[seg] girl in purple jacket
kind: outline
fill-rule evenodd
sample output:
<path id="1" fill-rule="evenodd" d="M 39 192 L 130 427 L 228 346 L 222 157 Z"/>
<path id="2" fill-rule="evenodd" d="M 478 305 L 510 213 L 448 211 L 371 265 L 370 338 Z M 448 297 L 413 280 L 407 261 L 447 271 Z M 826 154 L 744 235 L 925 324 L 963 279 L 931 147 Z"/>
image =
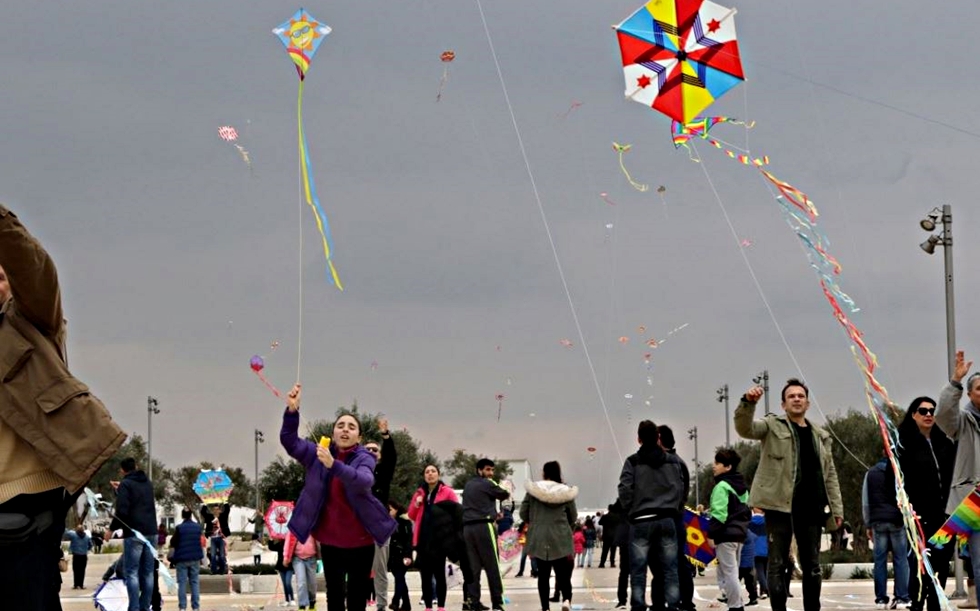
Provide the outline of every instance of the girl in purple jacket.
<path id="1" fill-rule="evenodd" d="M 384 544 L 396 528 L 396 522 L 372 492 L 376 460 L 373 455 L 361 446 L 360 423 L 354 414 L 343 414 L 334 424 L 332 440 L 328 449 L 298 436 L 301 385 L 296 384 L 287 396 L 287 409 L 284 414 L 280 440 L 287 453 L 302 464 L 306 470 L 305 482 L 288 526 L 297 539 L 304 540 L 311 534 L 321 546 L 329 611 L 365 611 L 375 546 Z"/>

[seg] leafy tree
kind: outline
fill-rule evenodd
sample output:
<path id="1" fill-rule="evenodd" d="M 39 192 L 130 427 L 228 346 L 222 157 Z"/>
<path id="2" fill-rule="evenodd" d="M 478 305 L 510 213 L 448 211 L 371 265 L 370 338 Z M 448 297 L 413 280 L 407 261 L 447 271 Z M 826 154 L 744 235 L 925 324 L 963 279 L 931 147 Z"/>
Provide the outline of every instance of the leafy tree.
<path id="1" fill-rule="evenodd" d="M 259 484 L 260 494 L 266 505 L 273 500 L 296 501 L 302 489 L 305 477 L 304 468 L 296 461 L 278 456 L 260 473 Z"/>
<path id="2" fill-rule="evenodd" d="M 465 450 L 457 448 L 450 459 L 444 465 L 445 474 L 450 478 L 450 486 L 455 489 L 462 489 L 468 481 L 476 475 L 476 464 L 480 457 L 475 454 L 465 452 Z M 504 479 L 513 474 L 513 470 L 507 461 L 492 458 L 495 464 L 495 477 L 498 481 Z"/>
<path id="3" fill-rule="evenodd" d="M 828 417 L 827 426 L 836 436 L 833 445 L 833 455 L 844 506 L 844 520 L 852 524 L 854 551 L 865 551 L 869 548 L 866 533 L 867 527 L 864 523 L 861 503 L 863 480 L 867 470 L 883 456 L 883 444 L 878 426 L 871 414 L 850 409 L 845 414 Z"/>

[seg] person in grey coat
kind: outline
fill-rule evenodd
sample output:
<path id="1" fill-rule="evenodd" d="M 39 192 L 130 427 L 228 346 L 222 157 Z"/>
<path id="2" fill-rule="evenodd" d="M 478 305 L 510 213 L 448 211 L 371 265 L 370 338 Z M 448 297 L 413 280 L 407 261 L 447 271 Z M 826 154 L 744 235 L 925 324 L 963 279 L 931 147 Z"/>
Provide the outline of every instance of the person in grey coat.
<path id="1" fill-rule="evenodd" d="M 952 475 L 952 483 L 946 509 L 946 514 L 952 514 L 960 503 L 970 494 L 980 481 L 980 373 L 974 373 L 967 378 L 965 388 L 969 400 L 965 406 L 960 408 L 959 404 L 964 391 L 963 381 L 974 362 L 965 360 L 964 351 L 956 351 L 953 375 L 941 392 L 935 415 L 935 422 L 950 439 L 958 442 Z M 980 558 L 980 532 L 973 532 L 969 538 L 969 548 L 971 557 L 975 559 Z M 975 583 L 980 583 L 980 560 L 972 563 Z"/>
<path id="2" fill-rule="evenodd" d="M 575 499 L 578 493 L 578 487 L 566 485 L 562 480 L 560 464 L 556 460 L 544 464 L 541 482 L 528 481 L 525 485 L 527 493 L 521 505 L 520 518 L 529 525 L 526 546 L 527 553 L 538 562 L 538 590 L 542 611 L 549 611 L 549 588 L 551 569 L 555 571 L 556 587 L 562 594 L 562 611 L 569 611 L 572 597 L 571 575 L 573 570 L 573 554 L 572 529 L 577 517 Z"/>

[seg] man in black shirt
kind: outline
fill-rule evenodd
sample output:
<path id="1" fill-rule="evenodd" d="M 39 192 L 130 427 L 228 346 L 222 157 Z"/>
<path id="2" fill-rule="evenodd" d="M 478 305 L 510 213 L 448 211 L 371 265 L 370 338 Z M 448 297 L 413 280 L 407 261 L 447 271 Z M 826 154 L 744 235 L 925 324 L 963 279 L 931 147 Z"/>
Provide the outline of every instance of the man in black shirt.
<path id="1" fill-rule="evenodd" d="M 789 563 L 790 541 L 796 538 L 803 577 L 804 611 L 820 611 L 821 574 L 819 560 L 819 550 L 823 527 L 833 532 L 842 525 L 843 507 L 839 485 L 831 451 L 832 442 L 829 433 L 805 418 L 809 403 L 808 389 L 802 381 L 790 378 L 782 390 L 783 415 L 770 414 L 759 420 L 753 420 L 755 406 L 765 391 L 757 385 L 746 392 L 734 414 L 735 430 L 741 437 L 761 441 L 761 456 L 750 494 L 749 505 L 764 509 L 769 540 L 768 572 L 772 611 L 786 611 L 787 584 L 782 574 Z"/>

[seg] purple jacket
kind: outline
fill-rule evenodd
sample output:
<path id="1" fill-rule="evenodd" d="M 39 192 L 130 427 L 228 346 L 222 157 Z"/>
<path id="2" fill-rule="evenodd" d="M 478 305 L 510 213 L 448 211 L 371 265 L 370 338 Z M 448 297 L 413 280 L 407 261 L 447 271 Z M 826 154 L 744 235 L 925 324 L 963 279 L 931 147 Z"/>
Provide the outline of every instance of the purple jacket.
<path id="1" fill-rule="evenodd" d="M 337 476 L 343 484 L 347 500 L 363 526 L 379 546 L 384 544 L 396 529 L 397 524 L 388 511 L 372 493 L 376 460 L 371 453 L 358 446 L 346 462 L 336 461 L 331 469 L 327 469 L 317 458 L 317 443 L 298 437 L 299 412 L 291 412 L 287 409 L 284 414 L 280 437 L 280 442 L 290 456 L 302 464 L 306 470 L 304 486 L 295 507 L 288 525 L 290 530 L 301 542 L 308 537 L 319 519 L 328 500 L 332 477 Z M 331 442 L 330 449 L 335 458 L 338 452 L 335 442 Z"/>

